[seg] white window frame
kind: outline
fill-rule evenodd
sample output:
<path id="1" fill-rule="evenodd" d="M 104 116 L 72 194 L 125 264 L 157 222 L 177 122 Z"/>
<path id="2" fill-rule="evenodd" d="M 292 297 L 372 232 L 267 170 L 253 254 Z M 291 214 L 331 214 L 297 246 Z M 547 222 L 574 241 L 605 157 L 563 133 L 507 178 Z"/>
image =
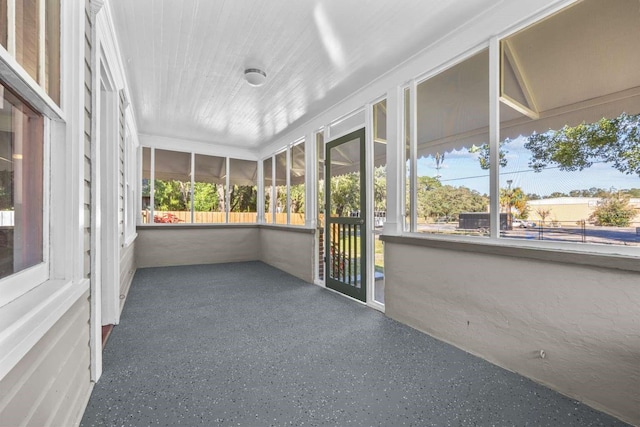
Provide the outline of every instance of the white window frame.
<path id="1" fill-rule="evenodd" d="M 498 149 L 500 137 L 500 99 L 500 42 L 514 33 L 546 19 L 576 2 L 572 0 L 566 0 L 528 18 L 487 40 L 482 41 L 472 48 L 444 62 L 425 73 L 419 75 L 410 82 L 410 113 L 412 118 L 411 125 L 411 182 L 413 186 L 410 192 L 411 202 L 411 227 L 400 234 L 430 240 L 482 244 L 493 246 L 534 249 L 544 251 L 565 251 L 610 256 L 640 257 L 640 248 L 621 245 L 601 245 L 590 243 L 558 242 L 501 238 L 499 231 L 499 171 Z M 417 161 L 416 154 L 417 119 L 416 112 L 416 85 L 468 59 L 489 47 L 489 102 L 490 116 L 489 120 L 490 168 L 490 192 L 491 222 L 489 237 L 463 236 L 452 236 L 441 234 L 430 234 L 418 233 L 415 229 L 415 219 L 416 211 L 414 182 L 417 178 L 415 166 Z M 404 108 L 401 108 L 402 112 L 404 121 Z M 408 87 L 402 84 L 401 89 Z M 403 193 L 405 188 L 403 179 Z"/>
<path id="2" fill-rule="evenodd" d="M 266 160 L 272 158 L 272 168 L 271 203 L 275 201 L 276 156 L 285 152 L 286 162 L 285 170 L 286 178 L 286 206 L 285 206 L 287 218 L 286 224 L 282 224 L 276 223 L 276 217 L 277 209 L 272 209 L 272 217 L 270 222 L 266 217 L 266 213 L 263 196 L 261 209 L 264 220 L 262 223 L 271 224 L 278 226 L 287 226 L 307 228 L 311 227 L 312 217 L 315 217 L 316 213 L 309 215 L 308 208 L 309 192 L 308 187 L 310 184 L 310 176 L 308 166 L 309 153 L 307 153 L 308 149 L 306 142 L 308 138 L 304 136 L 294 140 L 267 157 L 259 161 L 262 166 Z M 300 144 L 305 144 L 305 198 L 304 202 L 305 210 L 305 223 L 301 225 L 299 224 L 291 224 L 291 214 L 290 210 L 291 196 L 290 192 L 291 182 L 291 178 L 292 156 L 291 151 L 293 147 Z M 263 179 L 260 182 L 260 186 L 264 188 L 264 171 L 262 172 Z"/>
<path id="3" fill-rule="evenodd" d="M 84 196 L 81 166 L 84 155 L 84 88 L 77 83 L 84 74 L 84 29 L 85 3 L 64 1 L 60 4 L 61 32 L 61 90 L 60 107 L 48 96 L 44 89 L 17 62 L 10 52 L 0 46 L 0 75 L 5 85 L 22 98 L 36 111 L 44 116 L 43 233 L 43 263 L 3 279 L 0 294 L 5 299 L 0 305 L 0 380 L 4 377 L 68 310 L 83 295 L 89 290 L 89 280 L 83 277 L 83 216 L 81 212 L 84 201 Z M 12 295 L 6 299 L 4 291 L 10 286 Z"/>
<path id="4" fill-rule="evenodd" d="M 50 178 L 51 174 L 50 153 L 50 136 L 51 132 L 50 119 L 43 115 L 43 180 L 42 184 L 43 204 L 42 223 L 43 233 L 42 238 L 43 246 L 42 250 L 43 258 L 42 262 L 6 277 L 0 279 L 0 307 L 3 307 L 31 290 L 42 283 L 49 279 L 50 272 L 49 253 L 50 246 L 49 237 L 49 221 L 50 215 L 49 196 L 51 192 Z"/>

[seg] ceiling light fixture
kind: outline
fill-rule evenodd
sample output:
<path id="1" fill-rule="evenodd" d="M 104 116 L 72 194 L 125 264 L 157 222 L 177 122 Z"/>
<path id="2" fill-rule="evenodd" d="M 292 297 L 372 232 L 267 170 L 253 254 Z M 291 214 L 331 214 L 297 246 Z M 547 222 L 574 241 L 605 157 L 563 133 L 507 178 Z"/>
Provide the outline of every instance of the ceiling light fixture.
<path id="1" fill-rule="evenodd" d="M 266 79 L 266 74 L 263 70 L 255 68 L 249 68 L 244 71 L 244 76 L 246 81 L 252 86 L 257 87 L 263 85 Z"/>

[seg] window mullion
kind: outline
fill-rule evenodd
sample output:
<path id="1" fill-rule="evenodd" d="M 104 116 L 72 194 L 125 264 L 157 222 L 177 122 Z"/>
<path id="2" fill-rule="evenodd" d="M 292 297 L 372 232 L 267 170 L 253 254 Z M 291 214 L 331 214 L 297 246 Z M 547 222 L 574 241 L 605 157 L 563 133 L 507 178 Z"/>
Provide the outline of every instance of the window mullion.
<path id="1" fill-rule="evenodd" d="M 499 159 L 500 122 L 499 107 L 500 71 L 500 56 L 499 41 L 497 37 L 493 37 L 490 41 L 489 48 L 489 104 L 490 108 L 489 115 L 489 134 L 490 181 L 490 238 L 495 239 L 499 237 L 500 233 L 500 227 L 499 174 L 500 170 Z"/>
<path id="2" fill-rule="evenodd" d="M 155 148 L 151 148 L 150 155 L 150 184 L 149 182 L 150 188 L 150 211 L 148 223 L 155 223 L 154 217 L 155 213 Z"/>
<path id="3" fill-rule="evenodd" d="M 195 175 L 195 154 L 193 151 L 191 154 L 191 169 L 190 174 L 191 178 L 190 191 L 190 205 L 191 219 L 191 223 L 195 223 L 194 212 L 194 197 Z"/>
<path id="4" fill-rule="evenodd" d="M 410 232 L 417 232 L 417 118 L 417 88 L 416 81 L 412 80 L 410 84 L 410 103 L 408 115 L 410 113 L 410 205 L 411 207 Z"/>
<path id="5" fill-rule="evenodd" d="M 291 166 L 291 156 L 292 146 L 288 146 L 286 152 L 286 215 L 287 219 L 286 223 L 290 225 L 290 188 Z"/>

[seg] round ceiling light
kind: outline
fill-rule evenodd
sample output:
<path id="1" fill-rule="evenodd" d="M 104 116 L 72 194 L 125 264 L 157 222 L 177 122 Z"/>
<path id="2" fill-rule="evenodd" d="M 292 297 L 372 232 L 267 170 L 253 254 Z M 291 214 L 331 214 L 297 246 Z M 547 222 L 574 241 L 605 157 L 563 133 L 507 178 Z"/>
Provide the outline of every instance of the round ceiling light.
<path id="1" fill-rule="evenodd" d="M 266 74 L 263 70 L 255 68 L 249 68 L 244 71 L 244 76 L 246 81 L 252 86 L 257 87 L 263 85 L 266 79 Z"/>

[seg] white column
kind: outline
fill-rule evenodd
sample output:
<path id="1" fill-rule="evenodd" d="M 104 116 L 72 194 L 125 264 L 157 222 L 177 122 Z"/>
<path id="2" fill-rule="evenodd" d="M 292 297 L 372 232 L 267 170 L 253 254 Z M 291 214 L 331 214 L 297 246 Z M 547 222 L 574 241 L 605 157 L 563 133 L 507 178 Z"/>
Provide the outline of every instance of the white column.
<path id="1" fill-rule="evenodd" d="M 318 223 L 317 218 L 317 183 L 318 179 L 317 170 L 317 151 L 315 136 L 313 132 L 312 132 L 305 135 L 305 219 L 305 226 L 311 228 L 316 228 Z"/>
<path id="2" fill-rule="evenodd" d="M 405 173 L 403 149 L 404 151 L 404 144 L 402 136 L 402 89 L 398 87 L 393 87 L 387 91 L 387 116 L 386 120 L 387 128 L 387 143 L 386 148 L 387 164 L 386 169 L 387 203 L 386 219 L 383 230 L 384 234 L 391 235 L 400 235 L 403 229 L 404 214 L 403 210 L 404 186 L 404 177 Z"/>
<path id="3" fill-rule="evenodd" d="M 264 178 L 264 160 L 258 160 L 257 165 L 257 220 L 256 218 L 257 223 L 265 223 L 265 205 L 264 201 L 265 197 Z"/>

